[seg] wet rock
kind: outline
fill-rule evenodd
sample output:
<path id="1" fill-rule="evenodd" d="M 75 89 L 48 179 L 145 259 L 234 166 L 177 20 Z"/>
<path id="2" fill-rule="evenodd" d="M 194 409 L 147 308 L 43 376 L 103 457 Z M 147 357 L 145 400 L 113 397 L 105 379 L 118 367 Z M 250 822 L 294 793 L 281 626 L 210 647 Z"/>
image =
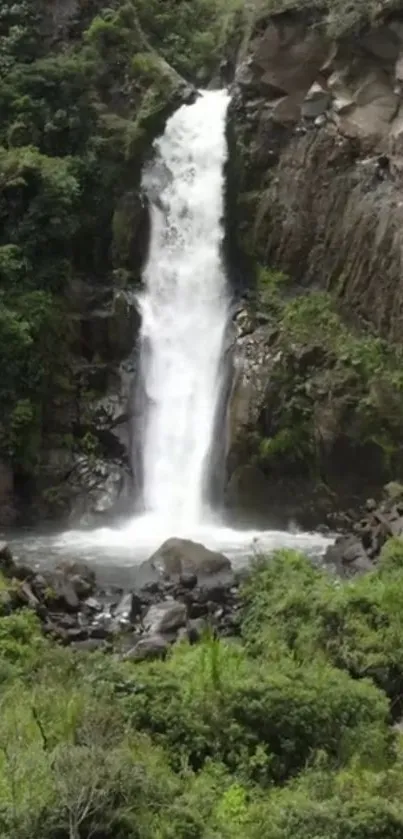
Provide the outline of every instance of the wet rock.
<path id="1" fill-rule="evenodd" d="M 190 619 L 196 619 L 204 617 L 208 614 L 208 607 L 207 603 L 194 602 L 189 605 L 188 610 L 188 615 Z"/>
<path id="2" fill-rule="evenodd" d="M 111 632 L 109 630 L 105 625 L 100 624 L 92 626 L 88 629 L 88 634 L 90 638 L 100 640 L 107 640 L 111 636 Z"/>
<path id="3" fill-rule="evenodd" d="M 40 602 L 38 598 L 33 591 L 29 583 L 25 580 L 19 588 L 18 593 L 18 597 L 24 604 L 33 609 L 36 610 L 40 604 Z"/>
<path id="4" fill-rule="evenodd" d="M 196 575 L 198 580 L 202 579 L 206 581 L 218 575 L 228 578 L 231 574 L 231 564 L 228 558 L 221 553 L 212 551 L 201 544 L 185 539 L 173 538 L 168 540 L 157 550 L 153 556 L 140 566 L 140 574 L 146 576 L 153 573 L 160 577 L 179 580 L 182 575 L 190 573 Z"/>
<path id="5" fill-rule="evenodd" d="M 168 642 L 160 635 L 154 634 L 143 638 L 130 650 L 125 654 L 125 658 L 137 660 L 139 661 L 148 659 L 165 658 L 169 648 Z"/>
<path id="6" fill-rule="evenodd" d="M 154 635 L 162 635 L 173 632 L 186 624 L 187 614 L 186 605 L 177 601 L 169 600 L 153 606 L 147 612 L 143 619 L 143 625 L 146 631 Z"/>
<path id="7" fill-rule="evenodd" d="M 142 602 L 139 596 L 132 592 L 124 594 L 116 607 L 114 611 L 114 617 L 122 621 L 126 621 L 132 623 L 140 616 L 142 609 Z"/>
<path id="8" fill-rule="evenodd" d="M 301 107 L 301 116 L 305 118 L 314 119 L 327 111 L 331 103 L 331 95 L 321 85 L 314 83 L 308 92 Z"/>
<path id="9" fill-rule="evenodd" d="M 88 629 L 84 627 L 74 627 L 66 630 L 66 643 L 69 644 L 77 642 L 88 641 Z"/>
<path id="10" fill-rule="evenodd" d="M 90 582 L 79 575 L 77 574 L 70 577 L 70 582 L 80 600 L 85 599 L 93 592 L 93 586 Z"/>
<path id="11" fill-rule="evenodd" d="M 9 577 L 15 575 L 15 570 L 16 566 L 10 549 L 8 543 L 4 541 L 0 541 L 0 570 L 4 575 Z"/>
<path id="12" fill-rule="evenodd" d="M 35 574 L 31 582 L 31 586 L 32 590 L 38 599 L 42 601 L 46 599 L 49 588 L 49 583 L 47 579 L 41 574 Z"/>
<path id="13" fill-rule="evenodd" d="M 228 601 L 229 595 L 229 590 L 228 586 L 222 585 L 216 585 L 208 587 L 207 589 L 202 589 L 200 593 L 200 599 L 207 598 L 212 602 L 216 604 L 222 604 Z"/>
<path id="14" fill-rule="evenodd" d="M 203 618 L 196 618 L 198 619 L 189 620 L 187 626 L 187 636 L 190 643 L 192 644 L 196 643 L 201 640 L 203 634 L 207 632 L 209 625 L 207 621 Z"/>
<path id="15" fill-rule="evenodd" d="M 63 561 L 57 565 L 56 570 L 63 572 L 64 575 L 69 578 L 79 578 L 86 582 L 88 586 L 91 586 L 91 590 L 94 591 L 96 584 L 96 575 L 93 569 L 85 562 L 75 561 Z"/>
<path id="16" fill-rule="evenodd" d="M 80 454 L 76 459 L 69 480 L 69 491 L 71 499 L 71 511 L 70 520 L 79 522 L 86 525 L 93 525 L 103 516 L 111 514 L 116 511 L 123 495 L 129 491 L 130 477 L 128 470 L 122 467 L 120 462 L 113 460 L 94 459 Z"/>
<path id="17" fill-rule="evenodd" d="M 60 571 L 56 571 L 47 577 L 50 589 L 50 596 L 55 608 L 69 612 L 77 612 L 80 608 L 80 601 L 74 588 L 70 580 Z"/>
<path id="18" fill-rule="evenodd" d="M 56 612 L 48 611 L 47 614 L 47 619 L 50 620 L 53 625 L 64 630 L 72 629 L 77 627 L 77 616 L 70 614 L 61 614 Z"/>
<path id="19" fill-rule="evenodd" d="M 100 601 L 100 600 L 95 597 L 90 597 L 85 600 L 84 606 L 91 612 L 96 612 L 98 613 L 102 611 L 102 605 Z"/>
<path id="20" fill-rule="evenodd" d="M 35 577 L 35 573 L 32 568 L 23 564 L 19 563 L 15 565 L 14 574 L 13 576 L 17 579 L 22 581 L 27 580 L 33 581 L 31 580 Z"/>
<path id="21" fill-rule="evenodd" d="M 363 545 L 361 540 L 354 536 L 342 536 L 337 539 L 334 545 L 330 546 L 327 550 L 324 557 L 324 562 L 334 565 L 339 572 L 349 574 L 360 573 L 371 570 L 373 566 Z"/>
<path id="22" fill-rule="evenodd" d="M 189 571 L 181 574 L 179 580 L 180 585 L 186 589 L 192 589 L 196 587 L 198 581 L 197 574 L 193 572 Z"/>

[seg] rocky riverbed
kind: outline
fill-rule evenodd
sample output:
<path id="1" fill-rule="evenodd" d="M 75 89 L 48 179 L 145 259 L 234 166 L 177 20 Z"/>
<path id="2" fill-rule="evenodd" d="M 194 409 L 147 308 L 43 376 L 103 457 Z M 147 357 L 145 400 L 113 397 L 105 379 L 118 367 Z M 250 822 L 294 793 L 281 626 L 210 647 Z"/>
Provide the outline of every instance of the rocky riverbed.
<path id="1" fill-rule="evenodd" d="M 22 607 L 34 610 L 40 619 L 44 633 L 64 645 L 83 650 L 105 649 L 136 660 L 164 656 L 175 641 L 183 639 L 195 644 L 207 630 L 221 637 L 238 635 L 241 604 L 240 586 L 248 571 L 247 567 L 235 570 L 225 555 L 189 539 L 168 539 L 148 560 L 137 566 L 130 588 L 100 584 L 93 568 L 85 562 L 69 560 L 59 562 L 55 568 L 36 570 L 20 561 L 16 563 L 6 542 L 0 543 L 0 569 L 7 583 L 0 592 L 0 613 L 6 615 Z M 391 482 L 384 488 L 384 496 L 380 503 L 368 498 L 364 510 L 359 510 L 346 521 L 346 529 L 325 552 L 321 562 L 332 572 L 344 577 L 367 572 L 373 568 L 386 541 L 403 536 L 403 486 Z"/>
<path id="2" fill-rule="evenodd" d="M 93 569 L 83 562 L 64 561 L 51 570 L 34 571 L 31 567 L 15 562 L 7 543 L 0 544 L 0 569 L 11 584 L 1 594 L 1 612 L 6 614 L 24 606 L 34 610 L 40 619 L 45 633 L 65 645 L 88 650 L 103 648 L 116 649 L 123 655 L 138 659 L 164 656 L 170 645 L 180 638 L 186 638 L 193 644 L 208 630 L 222 636 L 237 635 L 237 617 L 240 607 L 238 595 L 241 574 L 235 574 L 227 557 L 188 540 L 172 539 L 164 543 L 151 558 L 139 566 L 133 588 L 129 591 L 116 586 L 100 587 Z"/>

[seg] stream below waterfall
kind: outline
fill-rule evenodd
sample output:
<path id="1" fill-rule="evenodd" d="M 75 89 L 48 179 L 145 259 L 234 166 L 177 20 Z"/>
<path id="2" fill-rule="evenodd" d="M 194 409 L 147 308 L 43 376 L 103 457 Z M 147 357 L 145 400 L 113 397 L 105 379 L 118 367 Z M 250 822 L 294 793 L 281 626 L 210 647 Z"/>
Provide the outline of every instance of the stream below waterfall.
<path id="1" fill-rule="evenodd" d="M 227 392 L 228 372 L 225 361 L 225 347 L 231 315 L 231 293 L 222 256 L 224 233 L 224 170 L 227 154 L 225 130 L 229 97 L 225 91 L 201 92 L 194 104 L 182 106 L 168 121 L 164 135 L 156 141 L 154 158 L 143 174 L 143 188 L 148 195 L 151 211 L 151 239 L 142 292 L 137 297 L 142 319 L 140 357 L 140 377 L 135 390 L 137 424 L 133 431 L 133 470 L 138 486 L 137 515 L 122 525 L 91 530 L 73 530 L 51 535 L 27 534 L 11 539 L 16 555 L 33 563 L 50 563 L 62 556 L 93 561 L 112 578 L 147 558 L 169 537 L 186 537 L 227 554 L 235 564 L 245 563 L 252 554 L 282 547 L 301 549 L 313 556 L 320 556 L 332 540 L 315 533 L 268 530 L 263 532 L 235 530 L 224 526 L 209 504 L 214 469 L 225 461 L 226 413 L 223 394 Z"/>

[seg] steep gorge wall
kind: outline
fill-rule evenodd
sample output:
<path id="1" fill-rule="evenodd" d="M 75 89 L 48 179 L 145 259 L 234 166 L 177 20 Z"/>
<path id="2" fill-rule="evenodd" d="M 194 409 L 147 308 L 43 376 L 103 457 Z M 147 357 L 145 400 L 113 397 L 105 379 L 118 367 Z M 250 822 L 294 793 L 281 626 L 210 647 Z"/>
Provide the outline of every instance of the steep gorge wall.
<path id="1" fill-rule="evenodd" d="M 237 70 L 232 108 L 232 121 L 239 164 L 239 212 L 244 247 L 260 262 L 285 271 L 300 284 L 330 289 L 391 340 L 402 340 L 403 294 L 403 203 L 402 199 L 403 171 L 403 21 L 396 17 L 366 32 L 334 43 L 306 13 L 290 12 L 260 22 L 247 47 L 247 57 Z"/>
<path id="2" fill-rule="evenodd" d="M 403 94 L 403 14 L 383 15 L 372 25 L 334 39 L 317 9 L 299 11 L 297 7 L 284 13 L 260 15 L 238 61 L 230 113 L 229 136 L 232 151 L 231 194 L 237 198 L 229 209 L 230 229 L 244 258 L 243 272 L 250 280 L 249 301 L 236 319 L 236 377 L 231 406 L 231 439 L 228 463 L 227 503 L 237 518 L 246 507 L 246 519 L 259 511 L 263 520 L 295 518 L 310 524 L 333 510 L 354 503 L 401 471 L 403 407 L 399 357 L 403 334 Z M 269 283 L 263 295 L 255 280 L 268 269 L 282 271 L 288 278 L 284 286 L 286 309 Z M 387 354 L 396 356 L 389 370 Z"/>

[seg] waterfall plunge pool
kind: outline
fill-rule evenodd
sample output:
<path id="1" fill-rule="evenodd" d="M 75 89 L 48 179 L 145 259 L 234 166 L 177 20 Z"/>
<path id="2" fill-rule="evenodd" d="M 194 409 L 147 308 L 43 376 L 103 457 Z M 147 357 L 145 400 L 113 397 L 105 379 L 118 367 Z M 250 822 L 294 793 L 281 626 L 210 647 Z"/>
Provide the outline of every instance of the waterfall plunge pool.
<path id="1" fill-rule="evenodd" d="M 269 553 L 278 548 L 287 548 L 304 552 L 315 561 L 320 561 L 327 547 L 335 542 L 333 537 L 293 530 L 286 531 L 274 530 L 259 531 L 249 530 L 237 530 L 221 526 L 213 521 L 194 528 L 176 528 L 150 514 L 131 520 L 117 527 L 104 527 L 92 530 L 68 530 L 62 533 L 44 534 L 29 531 L 10 535 L 10 545 L 15 558 L 27 563 L 36 568 L 53 566 L 62 560 L 81 560 L 92 564 L 101 582 L 125 587 L 129 586 L 139 564 L 150 557 L 167 538 L 179 537 L 202 543 L 208 548 L 224 553 L 231 561 L 235 569 L 243 567 L 256 555 Z"/>

